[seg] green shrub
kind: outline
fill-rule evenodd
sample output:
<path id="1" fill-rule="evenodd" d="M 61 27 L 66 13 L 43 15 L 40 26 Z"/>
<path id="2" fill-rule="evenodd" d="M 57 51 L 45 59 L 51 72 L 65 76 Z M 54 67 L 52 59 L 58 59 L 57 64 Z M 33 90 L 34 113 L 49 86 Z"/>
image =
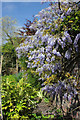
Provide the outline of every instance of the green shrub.
<path id="1" fill-rule="evenodd" d="M 3 58 L 2 67 L 2 75 L 6 74 L 7 75 L 11 74 L 10 70 L 8 69 L 11 68 L 15 68 L 16 66 L 16 53 L 15 48 L 12 44 L 8 42 L 9 43 L 4 44 L 2 47 Z"/>
<path id="2" fill-rule="evenodd" d="M 31 86 L 36 88 L 38 90 L 42 87 L 42 85 L 41 87 L 42 81 L 37 80 L 39 79 L 39 76 L 34 73 L 32 73 L 31 69 L 28 69 L 25 73 L 24 71 L 24 76 L 27 72 L 27 82 L 31 84 Z"/>
<path id="3" fill-rule="evenodd" d="M 32 118 L 31 120 L 36 120 L 34 119 L 39 120 L 50 120 L 54 118 L 54 115 L 47 115 L 39 114 L 39 116 L 36 112 L 36 114 L 33 114 L 33 115 L 35 119 Z"/>
<path id="4" fill-rule="evenodd" d="M 6 79 L 8 76 L 9 80 L 11 79 L 15 79 L 16 82 L 20 82 L 19 81 L 22 77 L 23 76 L 23 72 L 18 72 L 20 73 L 9 75 L 10 76 L 6 75 L 2 76 L 2 79 Z"/>
<path id="5" fill-rule="evenodd" d="M 41 113 L 35 113 L 31 115 L 33 115 L 35 119 L 32 118 L 31 120 L 65 120 L 62 113 L 61 109 L 54 108 L 54 109 L 56 113 L 57 114 L 52 113 L 52 109 L 51 111 L 47 111 L 46 114 L 47 115 L 45 115 Z M 50 112 L 49 114 L 47 113 Z"/>
<path id="6" fill-rule="evenodd" d="M 15 75 L 10 75 L 8 76 L 2 77 L 2 106 L 3 116 L 5 120 L 13 118 L 20 119 L 29 119 L 33 110 L 34 109 L 37 102 L 36 97 L 37 99 L 37 91 L 33 88 L 32 88 L 30 84 L 26 82 L 26 80 L 24 78 L 20 78 L 18 83 L 17 78 Z M 20 77 L 19 75 L 18 77 Z"/>

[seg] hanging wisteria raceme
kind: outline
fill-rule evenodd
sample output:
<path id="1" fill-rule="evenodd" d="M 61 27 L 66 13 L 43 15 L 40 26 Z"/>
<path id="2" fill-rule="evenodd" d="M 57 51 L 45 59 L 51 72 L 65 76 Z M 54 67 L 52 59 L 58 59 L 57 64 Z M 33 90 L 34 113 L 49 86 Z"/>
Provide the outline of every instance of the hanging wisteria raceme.
<path id="1" fill-rule="evenodd" d="M 66 84 L 65 79 L 64 81 L 60 82 L 62 81 L 58 81 L 57 85 L 55 82 L 53 85 L 47 85 L 41 90 L 46 91 L 47 91 L 47 94 L 48 92 L 51 97 L 57 96 L 57 98 L 59 93 L 60 97 L 64 96 L 64 99 L 68 99 L 70 101 L 72 97 L 76 97 L 74 96 L 78 94 L 76 89 L 73 87 L 69 85 L 71 84 Z M 67 94 L 66 92 L 67 89 Z M 75 83 L 76 83 L 76 82 L 75 81 Z"/>
<path id="2" fill-rule="evenodd" d="M 36 75 L 36 73 L 38 74 L 40 78 L 39 79 L 43 80 L 44 83 L 41 85 L 45 85 L 44 90 L 51 94 L 53 96 L 59 94 L 60 96 L 64 96 L 66 99 L 66 95 L 68 98 L 72 97 L 77 94 L 77 92 L 75 88 L 72 84 L 73 83 L 74 85 L 74 80 L 76 79 L 70 79 L 70 81 L 68 84 L 64 78 L 64 80 L 59 77 L 61 77 L 60 74 L 66 69 L 66 65 L 62 62 L 68 62 L 73 59 L 74 56 L 76 56 L 76 52 L 78 52 L 78 48 L 79 48 L 78 42 L 80 39 L 80 33 L 79 33 L 76 35 L 73 34 L 73 35 L 75 39 L 73 39 L 73 38 L 70 34 L 67 26 L 63 24 L 67 16 L 70 16 L 76 8 L 77 10 L 77 6 L 75 7 L 65 3 L 61 3 L 61 9 L 58 8 L 58 4 L 56 3 L 41 11 L 40 11 L 38 15 L 34 16 L 39 18 L 37 19 L 39 20 L 35 19 L 37 20 L 28 28 L 32 29 L 36 30 L 36 31 L 35 35 L 29 36 L 28 35 L 26 39 L 23 44 L 22 42 L 20 45 L 16 50 L 18 55 L 18 58 L 25 57 L 25 63 L 27 64 L 26 68 L 31 68 Z M 71 20 L 69 23 L 73 24 L 72 23 Z M 64 67 L 62 66 L 64 65 Z"/>

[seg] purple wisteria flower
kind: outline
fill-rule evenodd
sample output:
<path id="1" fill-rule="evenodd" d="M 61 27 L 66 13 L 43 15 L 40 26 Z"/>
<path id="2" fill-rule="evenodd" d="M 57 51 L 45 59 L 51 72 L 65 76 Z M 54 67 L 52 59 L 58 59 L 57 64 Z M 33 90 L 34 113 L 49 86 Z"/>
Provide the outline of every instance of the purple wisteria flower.
<path id="1" fill-rule="evenodd" d="M 40 60 L 45 59 L 45 55 L 41 53 L 41 54 L 38 55 L 38 57 Z"/>
<path id="2" fill-rule="evenodd" d="M 53 54 L 58 56 L 61 57 L 61 55 L 59 51 L 58 53 L 56 49 L 55 49 L 52 51 Z"/>
<path id="3" fill-rule="evenodd" d="M 68 94 L 66 92 L 64 95 L 64 99 L 67 99 L 68 98 Z"/>
<path id="4" fill-rule="evenodd" d="M 48 58 L 46 58 L 46 60 L 49 64 L 50 63 L 50 59 Z"/>
<path id="5" fill-rule="evenodd" d="M 36 31 L 35 35 L 30 36 L 26 36 L 26 39 L 23 44 L 22 42 L 20 45 L 16 50 L 19 58 L 22 57 L 26 59 L 27 67 L 33 69 L 31 68 L 35 68 L 34 71 L 38 73 L 39 77 L 40 77 L 39 80 L 43 80 L 43 82 L 52 76 L 52 75 L 60 73 L 63 68 L 61 68 L 62 57 L 64 60 L 64 61 L 68 61 L 71 57 L 73 51 L 70 48 L 73 46 L 78 52 L 78 46 L 79 48 L 78 42 L 80 38 L 80 33 L 76 36 L 74 41 L 74 47 L 73 45 L 73 40 L 67 30 L 67 28 L 63 31 L 60 32 L 62 33 L 56 32 L 56 29 L 61 26 L 60 22 L 58 23 L 57 19 L 61 21 L 62 22 L 66 16 L 67 15 L 68 15 L 71 13 L 72 9 L 68 7 L 68 5 L 64 6 L 67 8 L 69 8 L 67 12 L 61 8 L 61 10 L 59 10 L 57 5 L 53 5 L 46 9 L 39 12 L 39 14 L 34 17 L 38 17 L 38 21 L 36 18 L 35 22 L 33 22 L 29 28 L 32 29 L 36 30 Z M 52 80 L 51 86 L 50 84 L 45 86 L 44 90 L 51 94 L 53 96 L 57 95 L 64 96 L 64 98 L 68 98 L 70 100 L 73 95 L 74 94 L 72 93 L 77 94 L 77 91 L 70 86 L 71 85 L 66 84 L 65 79 L 64 82 L 62 80 L 55 83 Z M 74 82 L 74 87 L 76 86 Z M 43 85 L 45 85 L 44 82 Z M 67 91 L 68 93 L 68 94 L 66 93 Z M 64 57 L 66 58 L 65 60 Z M 62 56 L 63 54 L 64 56 Z M 70 97 L 69 95 L 70 93 Z"/>
<path id="6" fill-rule="evenodd" d="M 69 50 L 67 50 L 65 54 L 65 58 L 70 59 L 71 57 L 71 51 Z"/>
<path id="7" fill-rule="evenodd" d="M 49 53 L 48 52 L 47 57 L 51 57 L 51 54 Z"/>
<path id="8" fill-rule="evenodd" d="M 54 55 L 51 59 L 51 61 L 55 61 L 55 58 Z"/>
<path id="9" fill-rule="evenodd" d="M 58 24 L 56 24 L 55 26 L 56 30 L 58 28 Z"/>
<path id="10" fill-rule="evenodd" d="M 71 45 L 72 41 L 72 40 L 68 32 L 66 31 L 65 30 L 64 34 L 67 39 L 67 40 Z"/>
<path id="11" fill-rule="evenodd" d="M 80 38 L 80 33 L 78 34 L 77 35 L 74 41 L 74 47 L 77 48 L 78 48 L 78 41 Z"/>
<path id="12" fill-rule="evenodd" d="M 66 13 L 66 15 L 69 15 L 71 13 L 72 9 L 70 7 Z"/>

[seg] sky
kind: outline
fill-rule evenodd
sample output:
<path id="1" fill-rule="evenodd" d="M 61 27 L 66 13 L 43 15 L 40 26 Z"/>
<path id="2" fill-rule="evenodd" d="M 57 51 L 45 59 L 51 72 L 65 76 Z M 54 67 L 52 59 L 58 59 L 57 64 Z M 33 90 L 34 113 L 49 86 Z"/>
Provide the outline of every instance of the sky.
<path id="1" fill-rule="evenodd" d="M 33 15 L 39 14 L 37 13 L 42 10 L 44 8 L 48 7 L 49 5 L 49 3 L 40 4 L 42 3 L 40 2 L 2 2 L 2 17 L 3 17 L 7 16 L 12 17 L 13 20 L 16 19 L 19 26 L 24 26 L 24 23 L 26 23 L 26 19 L 28 19 L 32 21 L 33 19 Z"/>
<path id="2" fill-rule="evenodd" d="M 33 17 L 31 16 L 38 14 L 38 12 L 42 10 L 44 8 L 48 7 L 49 6 L 49 2 L 47 2 L 43 4 L 41 4 L 41 1 L 46 1 L 44 0 L 0 0 L 2 3 L 2 17 L 7 16 L 12 17 L 14 20 L 16 17 L 17 22 L 19 26 L 23 26 L 26 21 L 26 19 L 33 20 Z M 57 0 L 45 0 L 48 1 L 59 1 Z M 68 1 L 66 0 L 64 0 L 64 1 Z M 78 1 L 80 0 L 75 0 Z M 63 1 L 61 0 L 59 0 L 61 1 Z"/>

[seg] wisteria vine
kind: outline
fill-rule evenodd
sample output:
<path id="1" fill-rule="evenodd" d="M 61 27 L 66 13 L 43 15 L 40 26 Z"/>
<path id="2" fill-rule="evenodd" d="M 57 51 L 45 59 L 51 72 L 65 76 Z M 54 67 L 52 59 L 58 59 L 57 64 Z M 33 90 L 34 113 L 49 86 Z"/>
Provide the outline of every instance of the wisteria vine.
<path id="1" fill-rule="evenodd" d="M 77 81 L 76 81 L 75 77 L 71 76 L 70 75 L 69 73 L 71 69 L 69 66 L 70 66 L 71 62 L 75 63 L 77 58 L 80 57 L 80 53 L 79 51 L 80 43 L 79 45 L 80 38 L 79 23 L 76 22 L 77 30 L 75 27 L 74 33 L 75 33 L 75 30 L 77 34 L 73 34 L 70 33 L 71 31 L 70 27 L 73 25 L 73 19 L 71 20 L 72 13 L 73 14 L 77 13 L 77 11 L 80 12 L 78 7 L 77 4 L 73 5 L 74 4 L 61 3 L 61 9 L 58 8 L 58 4 L 56 3 L 53 4 L 47 8 L 40 11 L 38 15 L 34 16 L 36 17 L 36 21 L 28 28 L 33 29 L 37 32 L 35 34 L 31 36 L 27 36 L 27 37 L 23 44 L 22 42 L 20 45 L 16 50 L 17 52 L 18 58 L 25 57 L 25 59 L 26 67 L 31 69 L 32 72 L 39 75 L 39 80 L 42 80 L 43 82 L 42 87 L 43 85 L 43 90 L 50 94 L 51 96 L 60 95 L 60 98 L 64 96 L 65 99 L 66 97 L 69 101 L 71 98 L 71 97 L 75 97 L 78 93 L 76 89 L 77 85 Z M 68 25 L 65 25 L 66 20 Z M 77 15 L 76 14 L 76 19 L 78 19 Z M 69 20 L 67 22 L 67 19 L 71 19 Z M 67 73 L 67 78 L 66 76 Z"/>

